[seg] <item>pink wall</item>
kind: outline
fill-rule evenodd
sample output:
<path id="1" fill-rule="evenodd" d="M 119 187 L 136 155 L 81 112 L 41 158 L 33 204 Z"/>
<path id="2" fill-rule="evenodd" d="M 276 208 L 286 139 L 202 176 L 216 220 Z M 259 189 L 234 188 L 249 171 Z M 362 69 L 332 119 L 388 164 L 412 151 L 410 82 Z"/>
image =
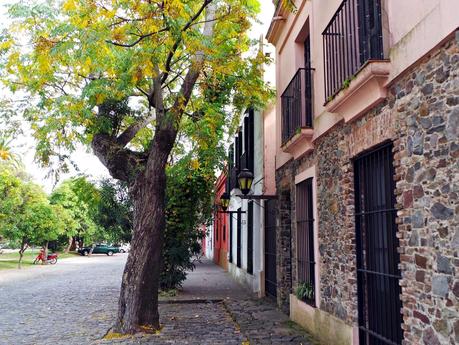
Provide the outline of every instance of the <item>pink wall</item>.
<path id="1" fill-rule="evenodd" d="M 275 17 L 284 17 L 284 20 L 274 20 L 267 35 L 268 41 L 276 46 L 276 85 L 277 92 L 276 117 L 276 166 L 280 167 L 292 158 L 280 148 L 281 126 L 280 118 L 281 108 L 280 97 L 299 67 L 303 67 L 303 46 L 300 39 L 309 25 L 311 41 L 311 51 L 312 67 L 316 69 L 313 73 L 313 111 L 316 123 L 315 128 L 320 127 L 323 132 L 340 121 L 339 117 L 329 115 L 330 111 L 325 105 L 322 33 L 343 0 L 295 0 L 297 12 L 293 14 L 279 8 L 276 12 Z M 385 29 L 384 40 L 387 45 L 387 56 L 391 62 L 388 84 L 401 73 L 439 43 L 459 26 L 459 0 L 381 0 L 383 19 Z"/>
<path id="2" fill-rule="evenodd" d="M 264 194 L 270 195 L 274 195 L 276 193 L 275 174 L 275 155 L 277 143 L 276 140 L 276 109 L 274 105 L 270 103 L 263 112 L 263 133 L 264 137 L 263 139 L 264 145 L 263 149 L 264 165 Z"/>
<path id="3" fill-rule="evenodd" d="M 446 36 L 459 27 L 459 0 L 405 0 L 401 1 L 385 0 L 389 23 L 389 29 L 390 59 L 392 63 L 391 80 L 441 42 Z"/>

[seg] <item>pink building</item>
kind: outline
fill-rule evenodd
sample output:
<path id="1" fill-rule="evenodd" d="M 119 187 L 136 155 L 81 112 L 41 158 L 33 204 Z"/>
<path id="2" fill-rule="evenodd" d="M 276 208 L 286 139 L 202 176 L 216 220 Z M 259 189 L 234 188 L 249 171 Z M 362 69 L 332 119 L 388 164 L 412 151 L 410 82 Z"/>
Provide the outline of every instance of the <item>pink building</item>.
<path id="1" fill-rule="evenodd" d="M 266 126 L 274 127 L 275 135 L 268 144 L 275 153 L 275 190 L 278 196 L 276 296 L 279 306 L 289 312 L 290 316 L 326 344 L 451 344 L 459 342 L 459 259 L 459 1 L 453 0 L 293 0 L 297 11 L 289 11 L 279 1 L 266 39 L 275 46 L 277 100 L 275 117 L 266 119 Z"/>

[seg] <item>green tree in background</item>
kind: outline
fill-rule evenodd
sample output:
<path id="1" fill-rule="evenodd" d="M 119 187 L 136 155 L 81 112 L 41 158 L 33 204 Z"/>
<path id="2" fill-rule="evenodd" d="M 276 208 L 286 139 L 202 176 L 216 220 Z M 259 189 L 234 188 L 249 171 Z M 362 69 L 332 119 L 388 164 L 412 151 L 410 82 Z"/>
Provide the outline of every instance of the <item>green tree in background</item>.
<path id="1" fill-rule="evenodd" d="M 127 186 L 121 182 L 109 179 L 103 179 L 99 185 L 100 195 L 95 221 L 100 227 L 104 229 L 105 239 L 113 243 L 123 243 L 130 242 L 132 235 L 133 209 L 132 201 L 129 196 Z"/>
<path id="2" fill-rule="evenodd" d="M 20 212 L 23 201 L 23 182 L 9 170 L 3 167 L 0 170 L 0 236 L 5 237 L 10 234 L 15 227 L 17 220 L 15 216 Z"/>
<path id="3" fill-rule="evenodd" d="M 69 219 L 63 210 L 50 204 L 45 193 L 40 187 L 35 184 L 23 181 L 8 170 L 2 169 L 0 172 L 0 234 L 8 240 L 18 243 L 20 247 L 19 252 L 20 256 L 19 263 L 20 267 L 23 255 L 26 249 L 31 245 L 43 246 L 46 250 L 48 241 L 56 240 L 65 230 L 65 226 L 64 221 Z"/>
<path id="4" fill-rule="evenodd" d="M 63 181 L 53 192 L 50 197 L 50 202 L 55 205 L 59 206 L 67 212 L 71 220 L 66 225 L 66 230 L 64 234 L 67 244 L 66 252 L 68 251 L 76 237 L 80 238 L 88 242 L 96 241 L 101 239 L 100 230 L 95 220 L 99 199 L 100 198 L 98 189 L 84 177 L 78 177 Z"/>

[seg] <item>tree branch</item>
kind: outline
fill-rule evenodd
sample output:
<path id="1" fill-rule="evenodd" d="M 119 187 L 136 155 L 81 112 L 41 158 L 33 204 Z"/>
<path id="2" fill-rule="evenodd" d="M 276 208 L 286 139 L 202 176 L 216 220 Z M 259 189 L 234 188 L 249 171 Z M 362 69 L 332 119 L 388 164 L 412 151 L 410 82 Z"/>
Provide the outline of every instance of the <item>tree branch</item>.
<path id="1" fill-rule="evenodd" d="M 92 141 L 91 145 L 95 154 L 106 168 L 108 169 L 112 177 L 129 183 L 133 181 L 139 172 L 143 170 L 147 158 L 146 153 L 134 152 L 125 148 L 119 144 L 113 138 L 106 134 L 95 134 Z"/>
<path id="2" fill-rule="evenodd" d="M 126 129 L 117 137 L 116 142 L 119 145 L 123 147 L 127 145 L 136 135 L 139 131 L 150 123 L 156 118 L 156 114 L 154 114 L 150 116 L 131 125 Z"/>
<path id="3" fill-rule="evenodd" d="M 106 40 L 105 42 L 116 46 L 129 48 L 132 47 L 133 47 L 139 43 L 146 38 L 150 37 L 156 34 L 169 30 L 169 27 L 165 27 L 167 28 L 164 28 L 155 32 L 150 33 L 142 35 L 136 35 L 140 37 L 139 38 L 133 42 L 128 44 L 121 43 L 109 40 Z"/>
<path id="4" fill-rule="evenodd" d="M 182 84 L 180 92 L 174 103 L 173 108 L 173 112 L 177 112 L 181 114 L 184 112 L 185 108 L 189 101 L 194 87 L 201 71 L 204 61 L 204 52 L 198 51 L 192 60 L 192 63 L 188 71 Z M 203 37 L 210 37 L 213 35 L 215 24 L 214 20 L 216 11 L 215 6 L 212 5 L 207 8 L 205 21 L 206 23 L 203 32 Z"/>
<path id="5" fill-rule="evenodd" d="M 178 48 L 181 41 L 182 41 L 181 34 L 180 37 L 175 41 L 173 46 L 167 57 L 165 67 L 165 71 L 161 80 L 161 83 L 164 83 L 166 81 L 170 71 L 171 67 L 171 63 L 174 55 Z M 213 0 L 205 0 L 201 7 L 200 8 L 197 12 L 187 23 L 182 29 L 181 31 L 183 32 L 187 30 L 193 23 L 202 13 L 206 8 Z M 213 19 L 209 19 L 210 21 L 214 21 L 214 17 L 211 18 Z"/>

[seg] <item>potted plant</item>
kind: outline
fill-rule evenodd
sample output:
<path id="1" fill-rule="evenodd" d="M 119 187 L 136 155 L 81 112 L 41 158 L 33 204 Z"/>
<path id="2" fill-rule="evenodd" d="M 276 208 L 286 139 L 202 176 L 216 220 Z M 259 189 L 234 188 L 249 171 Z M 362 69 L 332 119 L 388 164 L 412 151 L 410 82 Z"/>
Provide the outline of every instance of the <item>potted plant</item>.
<path id="1" fill-rule="evenodd" d="M 308 302 L 312 302 L 314 298 L 314 287 L 311 282 L 300 282 L 297 287 L 295 293 L 297 298 L 303 301 Z"/>

